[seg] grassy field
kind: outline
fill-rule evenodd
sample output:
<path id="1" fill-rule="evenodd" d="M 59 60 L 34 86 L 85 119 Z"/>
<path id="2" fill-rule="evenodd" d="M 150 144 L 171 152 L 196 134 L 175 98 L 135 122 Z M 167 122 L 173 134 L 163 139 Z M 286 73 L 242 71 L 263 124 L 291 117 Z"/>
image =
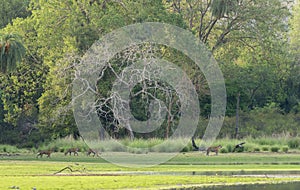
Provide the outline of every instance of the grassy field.
<path id="1" fill-rule="evenodd" d="M 25 189 L 87 189 L 131 189 L 135 188 L 140 189 L 159 189 L 197 187 L 201 187 L 213 185 L 225 185 L 263 183 L 278 183 L 296 181 L 300 181 L 300 154 L 292 153 L 251 153 L 221 154 L 218 156 L 206 156 L 199 152 L 189 152 L 187 153 L 181 153 L 164 164 L 150 167 L 138 168 L 122 167 L 108 163 L 100 157 L 88 157 L 82 153 L 78 156 L 65 156 L 61 153 L 55 153 L 49 158 L 42 158 L 36 159 L 34 154 L 23 154 L 19 156 L 4 156 L 0 158 L 0 189 L 16 188 Z"/>

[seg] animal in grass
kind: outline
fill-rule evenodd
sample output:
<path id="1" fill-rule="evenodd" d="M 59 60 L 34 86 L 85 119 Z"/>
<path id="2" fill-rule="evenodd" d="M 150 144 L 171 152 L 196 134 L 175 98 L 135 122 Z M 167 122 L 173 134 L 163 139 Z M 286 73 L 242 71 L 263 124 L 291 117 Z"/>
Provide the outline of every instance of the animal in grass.
<path id="1" fill-rule="evenodd" d="M 210 152 L 215 152 L 217 156 L 219 151 L 222 147 L 221 145 L 217 145 L 219 146 L 215 146 L 209 147 L 207 149 L 206 154 L 208 157 Z"/>
<path id="2" fill-rule="evenodd" d="M 68 149 L 65 153 L 66 156 L 68 153 L 71 157 L 72 152 L 73 153 L 75 157 L 76 154 L 78 157 L 78 154 L 79 148 L 72 148 Z"/>
<path id="3" fill-rule="evenodd" d="M 93 157 L 98 156 L 100 155 L 94 150 L 90 148 L 89 148 L 87 152 L 87 156 L 91 156 L 89 155 L 93 154 Z"/>
<path id="4" fill-rule="evenodd" d="M 52 150 L 42 150 L 38 152 L 36 158 L 41 157 L 41 159 L 43 155 L 47 155 L 47 159 L 48 157 L 49 159 L 52 152 Z"/>
<path id="5" fill-rule="evenodd" d="M 233 150 L 232 152 L 235 152 L 237 149 L 244 148 L 243 145 L 246 143 L 244 142 L 237 144 Z"/>

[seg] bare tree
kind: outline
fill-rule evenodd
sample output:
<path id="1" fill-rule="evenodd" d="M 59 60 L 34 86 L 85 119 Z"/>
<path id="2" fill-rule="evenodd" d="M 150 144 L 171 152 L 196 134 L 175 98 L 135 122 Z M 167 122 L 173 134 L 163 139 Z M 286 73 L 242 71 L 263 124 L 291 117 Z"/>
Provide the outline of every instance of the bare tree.
<path id="1" fill-rule="evenodd" d="M 189 98 L 177 88 L 184 89 L 188 89 L 188 85 L 185 81 L 187 77 L 176 71 L 179 67 L 163 60 L 162 46 L 148 43 L 133 45 L 119 53 L 113 56 L 113 58 L 107 61 L 98 75 L 96 88 L 89 87 L 89 84 L 82 80 L 80 73 L 77 73 L 75 78 L 83 83 L 86 89 L 93 89 L 92 92 L 96 97 L 95 103 L 90 107 L 94 107 L 102 124 L 108 133 L 107 135 L 115 137 L 115 133 L 127 133 L 130 139 L 134 139 L 135 133 L 145 137 L 151 133 L 158 133 L 166 138 L 170 136 L 176 128 L 181 112 L 182 101 L 189 102 Z M 96 70 L 92 68 L 88 68 L 86 72 L 92 74 Z M 86 118 L 90 117 L 88 110 L 85 114 Z M 99 129 L 101 136 L 104 130 Z M 182 79 L 175 79 L 175 77 L 181 77 Z M 163 130 L 161 126 L 167 126 Z"/>

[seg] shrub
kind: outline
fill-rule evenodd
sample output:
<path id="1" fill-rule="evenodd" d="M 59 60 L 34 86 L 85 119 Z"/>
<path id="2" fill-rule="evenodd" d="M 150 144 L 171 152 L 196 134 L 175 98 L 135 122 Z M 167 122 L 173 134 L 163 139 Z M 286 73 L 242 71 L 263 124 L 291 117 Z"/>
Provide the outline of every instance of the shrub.
<path id="1" fill-rule="evenodd" d="M 276 146 L 272 146 L 274 147 L 271 147 L 271 152 L 277 152 L 281 149 L 280 148 Z"/>
<path id="2" fill-rule="evenodd" d="M 80 140 L 75 140 L 69 137 L 65 137 L 67 138 L 58 139 L 50 142 L 50 143 L 42 145 L 43 146 L 38 147 L 39 150 L 48 150 L 52 149 L 55 152 L 65 152 L 67 149 L 72 148 L 78 148 L 80 153 L 81 152 L 86 151 L 88 147 L 85 143 L 84 141 Z"/>
<path id="3" fill-rule="evenodd" d="M 167 140 L 162 143 L 157 145 L 150 148 L 151 151 L 156 152 L 176 152 L 181 150 L 182 148 L 183 143 L 182 139 L 174 140 L 174 139 L 172 140 Z"/>
<path id="4" fill-rule="evenodd" d="M 67 147 L 60 147 L 58 151 L 63 153 L 64 152 L 67 150 Z"/>
<path id="5" fill-rule="evenodd" d="M 190 151 L 188 146 L 186 146 L 180 151 L 182 152 L 186 152 Z"/>
<path id="6" fill-rule="evenodd" d="M 222 148 L 221 150 L 220 148 L 220 153 L 228 153 L 228 149 L 226 148 Z"/>
<path id="7" fill-rule="evenodd" d="M 243 147 L 239 148 L 238 149 L 237 147 L 236 152 L 244 152 L 245 148 Z M 252 151 L 252 147 L 247 147 L 247 151 Z M 253 148 L 253 150 L 254 150 L 254 149 Z"/>
<path id="8" fill-rule="evenodd" d="M 265 151 L 269 151 L 269 147 L 265 146 L 261 148 L 263 149 L 261 150 Z"/>
<path id="9" fill-rule="evenodd" d="M 259 145 L 270 145 L 274 143 L 269 139 L 265 138 L 259 138 L 257 141 Z"/>
<path id="10" fill-rule="evenodd" d="M 128 146 L 134 148 L 148 148 L 149 146 L 149 145 L 148 141 L 141 139 L 135 139 L 135 140 L 128 142 Z M 123 140 L 122 143 L 123 145 Z"/>
<path id="11" fill-rule="evenodd" d="M 38 150 L 34 147 L 33 146 L 30 150 L 31 152 L 36 153 L 37 153 Z"/>
<path id="12" fill-rule="evenodd" d="M 297 149 L 299 147 L 300 143 L 298 138 L 294 138 L 296 139 L 292 139 L 288 141 L 288 147 L 292 149 Z"/>
<path id="13" fill-rule="evenodd" d="M 126 151 L 126 147 L 122 146 L 121 144 L 115 143 L 110 143 L 109 146 L 108 146 L 104 148 L 108 148 L 105 150 L 108 150 L 118 152 L 125 152 Z"/>
<path id="14" fill-rule="evenodd" d="M 282 147 L 282 151 L 286 153 L 287 153 L 289 149 L 286 145 L 285 147 Z"/>
<path id="15" fill-rule="evenodd" d="M 232 152 L 233 150 L 233 146 L 235 145 L 229 144 L 226 145 L 227 152 Z"/>
<path id="16" fill-rule="evenodd" d="M 19 149 L 15 146 L 9 145 L 0 145 L 0 152 L 11 153 L 12 153 L 26 152 L 26 150 L 24 149 Z"/>
<path id="17" fill-rule="evenodd" d="M 254 150 L 254 145 L 253 144 L 249 144 L 249 143 L 245 145 L 243 149 L 240 150 L 242 151 L 249 152 L 253 152 Z"/>
<path id="18" fill-rule="evenodd" d="M 254 150 L 256 152 L 260 152 L 260 148 L 259 147 L 255 147 Z"/>

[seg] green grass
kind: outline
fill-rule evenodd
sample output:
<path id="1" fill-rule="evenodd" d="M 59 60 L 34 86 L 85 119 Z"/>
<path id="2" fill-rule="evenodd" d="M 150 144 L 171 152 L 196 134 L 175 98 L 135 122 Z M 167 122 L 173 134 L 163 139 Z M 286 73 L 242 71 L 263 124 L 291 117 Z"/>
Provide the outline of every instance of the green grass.
<path id="1" fill-rule="evenodd" d="M 174 157 L 167 162 L 167 164 L 190 165 L 188 164 L 199 165 L 218 165 L 225 164 L 229 165 L 242 164 L 287 164 L 300 165 L 300 153 L 277 153 L 267 152 L 249 153 L 245 152 L 241 153 L 224 153 L 226 154 L 219 153 L 219 156 L 215 156 L 215 154 L 211 152 L 211 156 L 206 156 L 204 152 L 193 151 L 195 152 L 179 153 Z M 85 152 L 79 152 L 79 156 L 66 156 L 62 153 L 55 153 L 51 154 L 51 158 L 36 158 L 36 153 L 26 153 L 21 156 L 12 156 L 0 157 L 0 161 L 1 160 L 37 161 L 46 162 L 50 161 L 59 162 L 79 162 L 102 163 L 108 162 L 100 157 L 91 157 L 86 156 Z M 143 154 L 135 153 L 137 154 L 128 154 L 128 160 L 131 157 L 143 156 L 147 158 L 147 154 L 155 157 L 165 153 L 153 153 Z M 127 159 L 126 154 L 117 152 L 113 154 L 117 157 L 122 157 L 123 159 Z M 108 154 L 105 151 L 102 155 Z"/>
<path id="2" fill-rule="evenodd" d="M 0 189 L 7 189 L 16 186 L 22 189 L 31 189 L 35 187 L 39 189 L 120 189 L 124 188 L 131 189 L 139 189 L 148 188 L 152 189 L 165 188 L 180 188 L 189 187 L 193 188 L 197 187 L 213 185 L 249 184 L 260 183 L 278 183 L 296 181 L 300 181 L 300 153 L 296 145 L 298 139 L 249 138 L 244 140 L 223 139 L 217 140 L 214 144 L 220 144 L 224 147 L 217 157 L 212 152 L 210 156 L 206 156 L 204 152 L 194 151 L 177 153 L 177 155 L 166 162 L 153 166 L 132 168 L 119 166 L 109 163 L 100 157 L 88 157 L 85 153 L 88 147 L 83 141 L 75 141 L 71 139 L 61 139 L 54 141 L 39 148 L 40 149 L 50 149 L 54 148 L 57 152 L 51 154 L 51 158 L 36 158 L 36 149 L 28 150 L 21 150 L 9 145 L 0 145 L 0 153 L 18 153 L 22 156 L 4 156 L 7 154 L 1 154 L 0 159 Z M 160 146 L 154 146 L 162 143 L 162 139 L 156 139 L 144 140 L 138 139 L 132 142 L 128 139 L 124 139 L 120 142 L 126 146 L 125 149 L 117 144 L 110 141 L 93 142 L 95 147 L 102 151 L 102 156 L 112 154 L 117 158 L 125 160 L 142 157 L 149 163 L 159 156 L 166 155 L 177 147 L 182 145 L 182 141 L 171 141 Z M 80 148 L 79 156 L 66 156 L 63 154 L 64 150 L 71 147 L 76 147 Z M 244 152 L 232 153 L 233 146 L 242 141 L 246 141 Z M 278 177 L 265 177 L 265 174 L 277 174 L 275 173 L 286 174 Z M 263 177 L 247 176 L 243 176 L 240 174 L 263 174 Z M 193 150 L 190 142 L 186 147 L 186 151 Z M 298 177 L 289 177 L 289 173 L 298 174 Z M 106 150 L 115 150 L 114 154 Z M 67 167 L 71 168 L 73 172 L 66 168 Z M 197 144 L 201 143 L 197 138 Z M 128 150 L 131 153 L 123 153 Z M 55 174 L 64 168 L 62 172 Z M 146 149 L 151 151 L 140 151 Z"/>
<path id="3" fill-rule="evenodd" d="M 241 183 L 245 184 L 254 183 L 271 183 L 285 181 L 293 181 L 286 179 L 278 178 L 276 179 L 248 177 L 239 177 L 217 176 L 174 176 L 166 175 L 156 176 L 140 175 L 136 176 L 132 175 L 127 175 L 123 176 L 52 176 L 28 176 L 24 177 L 20 176 L 16 177 L 12 177 L 6 176 L 1 179 L 6 183 L 1 183 L 0 186 L 1 189 L 8 189 L 9 187 L 16 186 L 20 187 L 22 189 L 30 189 L 35 186 L 38 189 L 73 189 L 71 190 L 79 189 L 120 189 L 122 188 L 129 189 L 138 188 L 136 189 L 147 188 L 179 188 L 193 186 L 203 186 L 223 184 L 230 184 Z"/>
<path id="4" fill-rule="evenodd" d="M 262 177 L 234 176 L 231 174 L 250 174 L 253 172 L 260 174 L 285 173 L 291 172 L 300 174 L 300 154 L 266 153 L 251 153 L 221 154 L 218 156 L 206 156 L 202 153 L 198 152 L 190 152 L 188 153 L 181 153 L 164 164 L 142 168 L 132 168 L 119 166 L 109 163 L 98 157 L 88 157 L 82 153 L 78 156 L 65 156 L 61 153 L 54 153 L 51 158 L 42 158 L 36 159 L 34 154 L 24 154 L 20 156 L 4 157 L 0 158 L 0 177 L 1 181 L 0 185 L 0 189 L 7 189 L 14 186 L 18 186 L 22 189 L 30 189 L 34 187 L 41 189 L 120 189 L 124 188 L 131 189 L 154 188 L 171 188 L 198 187 L 212 185 L 250 184 L 259 183 L 277 183 L 293 181 L 300 181 L 300 176 L 295 178 L 283 175 L 275 178 L 271 177 Z M 55 173 L 66 167 L 70 167 L 74 172 L 66 169 L 56 175 Z M 124 155 L 121 153 L 115 153 L 117 154 Z"/>
<path id="5" fill-rule="evenodd" d="M 299 170 L 299 167 L 294 165 L 270 165 L 266 167 L 259 165 L 188 165 L 163 165 L 147 168 L 131 168 L 119 167 L 115 165 L 107 163 L 83 163 L 77 164 L 66 162 L 48 162 L 34 161 L 1 161 L 0 164 L 1 169 L 0 174 L 1 180 L 0 189 L 7 189 L 13 186 L 17 186 L 23 189 L 28 189 L 35 187 L 38 189 L 109 189 L 132 188 L 152 188 L 169 187 L 200 186 L 224 184 L 231 185 L 229 184 L 240 183 L 246 184 L 251 183 L 275 183 L 293 181 L 299 181 L 300 177 L 296 178 L 279 177 L 279 178 L 230 176 L 218 175 L 190 175 L 194 172 L 204 172 L 206 171 L 218 173 L 218 171 L 259 171 L 292 171 Z M 71 173 L 68 169 L 60 173 L 55 175 L 54 173 L 67 166 L 79 171 Z M 85 170 L 80 170 L 85 167 Z"/>
<path id="6" fill-rule="evenodd" d="M 246 184 L 256 182 L 265 182 L 263 183 L 271 182 L 290 181 L 288 180 L 279 178 L 274 180 L 266 178 L 262 179 L 263 178 L 236 177 L 229 177 L 223 176 L 219 177 L 211 176 L 207 177 L 189 176 L 147 176 L 142 175 L 138 176 L 95 176 L 91 177 L 87 176 L 70 176 L 66 177 L 56 176 L 41 176 L 37 177 L 33 176 L 25 177 L 13 177 L 15 178 L 4 177 L 4 181 L 10 181 L 10 184 L 17 184 L 14 182 L 18 181 L 19 186 L 23 189 L 30 189 L 33 187 L 37 187 L 37 189 L 117 189 L 124 188 L 128 189 L 135 188 L 146 188 L 153 187 L 151 188 L 174 187 L 181 188 L 185 186 L 205 186 L 213 184 L 215 185 L 227 183 L 227 184 L 242 183 Z M 6 189 L 11 186 L 7 187 L 8 183 L 0 185 L 0 189 Z M 30 182 L 31 184 L 27 183 Z"/>
<path id="7" fill-rule="evenodd" d="M 168 163 L 181 164 L 199 164 L 203 165 L 207 164 L 211 165 L 218 164 L 227 164 L 231 165 L 238 164 L 288 164 L 294 164 L 299 165 L 299 169 L 300 167 L 300 154 L 296 153 L 292 154 L 292 153 L 285 154 L 287 153 L 272 153 L 268 152 L 264 153 L 263 152 L 255 153 L 231 153 L 219 154 L 219 156 L 215 156 L 214 153 L 211 153 L 211 156 L 205 156 L 205 153 L 198 152 L 195 152 L 191 153 L 182 153 L 177 156 L 169 161 Z"/>

